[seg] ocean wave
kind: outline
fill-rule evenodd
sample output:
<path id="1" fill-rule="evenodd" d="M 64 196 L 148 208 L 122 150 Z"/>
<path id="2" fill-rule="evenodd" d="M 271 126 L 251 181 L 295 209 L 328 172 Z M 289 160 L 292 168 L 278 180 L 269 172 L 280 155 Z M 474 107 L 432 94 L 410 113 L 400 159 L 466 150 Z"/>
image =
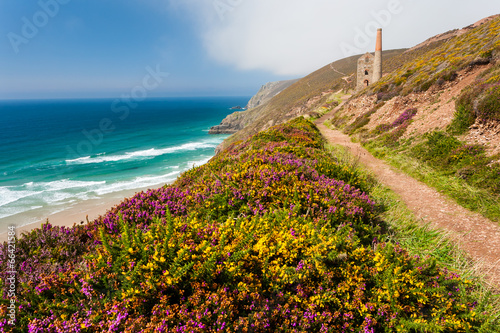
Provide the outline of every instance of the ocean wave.
<path id="1" fill-rule="evenodd" d="M 13 203 L 21 199 L 32 196 L 42 193 L 42 191 L 30 191 L 26 190 L 22 191 L 17 191 L 12 189 L 10 189 L 14 187 L 0 187 L 0 207 Z"/>
<path id="2" fill-rule="evenodd" d="M 125 181 L 113 183 L 106 186 L 101 187 L 94 192 L 98 195 L 102 195 L 129 190 L 143 188 L 156 185 L 169 183 L 173 181 L 178 177 L 180 173 L 179 171 L 175 171 L 164 175 L 154 176 L 149 176 L 137 177 L 130 181 Z"/>
<path id="3" fill-rule="evenodd" d="M 6 209 L 2 209 L 0 212 L 0 219 L 12 216 L 19 214 L 24 213 L 38 209 L 43 208 L 43 206 L 30 206 L 26 207 L 13 207 Z"/>
<path id="4" fill-rule="evenodd" d="M 45 183 L 43 182 L 30 185 L 33 187 L 39 187 L 44 189 L 47 191 L 58 191 L 70 189 L 81 188 L 87 188 L 96 187 L 102 185 L 106 183 L 105 181 L 75 181 L 67 179 L 66 179 Z"/>
<path id="5" fill-rule="evenodd" d="M 49 182 L 41 182 L 39 183 L 29 182 L 19 186 L 8 186 L 0 187 L 0 207 L 15 203 L 20 200 L 30 198 L 48 203 L 53 203 L 63 201 L 74 195 L 65 193 L 64 190 L 75 189 L 81 189 L 85 192 L 89 190 L 97 187 L 106 183 L 105 181 L 74 181 L 66 179 Z"/>
<path id="6" fill-rule="evenodd" d="M 49 207 L 58 207 L 70 205 L 91 199 L 95 199 L 100 197 L 118 192 L 135 190 L 158 187 L 171 182 L 175 181 L 182 172 L 195 166 L 199 166 L 209 161 L 211 157 L 206 155 L 201 155 L 198 160 L 185 161 L 179 165 L 171 166 L 169 170 L 164 174 L 156 175 L 146 175 L 116 182 L 98 181 L 80 181 L 67 179 L 57 180 L 50 182 L 27 182 L 21 185 L 0 187 L 0 219 L 20 214 L 38 209 L 46 209 Z"/>
<path id="7" fill-rule="evenodd" d="M 90 156 L 81 157 L 76 159 L 65 160 L 66 164 L 92 164 L 130 160 L 139 159 L 149 159 L 168 154 L 184 151 L 191 151 L 199 149 L 215 148 L 221 143 L 221 139 L 207 139 L 202 141 L 186 143 L 178 146 L 160 149 L 154 148 L 132 152 L 127 152 L 123 154 L 115 155 L 103 155 L 102 153 L 94 157 Z"/>

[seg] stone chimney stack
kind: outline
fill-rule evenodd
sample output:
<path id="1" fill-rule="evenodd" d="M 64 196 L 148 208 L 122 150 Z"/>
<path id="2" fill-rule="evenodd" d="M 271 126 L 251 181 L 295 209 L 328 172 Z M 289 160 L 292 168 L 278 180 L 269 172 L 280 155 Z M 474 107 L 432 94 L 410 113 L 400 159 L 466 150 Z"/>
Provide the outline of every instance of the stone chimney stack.
<path id="1" fill-rule="evenodd" d="M 372 83 L 374 83 L 381 79 L 382 75 L 382 29 L 378 29 L 377 32 L 377 36 L 375 54 L 374 62 L 373 73 Z"/>

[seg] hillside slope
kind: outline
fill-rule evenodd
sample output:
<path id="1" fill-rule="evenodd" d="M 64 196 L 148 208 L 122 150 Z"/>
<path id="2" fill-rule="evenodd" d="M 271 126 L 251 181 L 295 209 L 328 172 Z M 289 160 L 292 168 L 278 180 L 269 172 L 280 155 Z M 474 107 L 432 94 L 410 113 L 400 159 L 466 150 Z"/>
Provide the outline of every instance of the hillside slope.
<path id="1" fill-rule="evenodd" d="M 294 79 L 296 80 L 278 81 L 274 82 L 270 82 L 262 86 L 260 90 L 253 96 L 249 102 L 246 107 L 247 109 L 251 109 L 265 104 L 274 97 L 293 84 L 300 79 Z"/>
<path id="2" fill-rule="evenodd" d="M 227 128 L 237 128 L 238 132 L 229 138 L 220 146 L 219 151 L 233 142 L 242 140 L 262 130 L 264 130 L 274 125 L 283 123 L 298 116 L 305 115 L 319 105 L 324 104 L 330 95 L 339 90 L 352 88 L 355 83 L 354 76 L 359 56 L 353 56 L 332 63 L 320 69 L 301 79 L 289 87 L 273 98 L 266 104 L 250 110 L 229 115 L 221 124 Z M 384 57 L 389 60 L 395 56 L 403 53 L 404 49 L 399 50 L 384 51 Z"/>
<path id="3" fill-rule="evenodd" d="M 341 145 L 349 149 L 362 165 L 372 172 L 383 185 L 388 187 L 398 195 L 400 200 L 410 209 L 422 225 L 428 225 L 435 230 L 444 231 L 448 238 L 472 259 L 475 268 L 496 290 L 500 290 L 500 266 L 498 262 L 500 255 L 500 226 L 477 213 L 472 213 L 438 191 L 409 176 L 394 169 L 386 162 L 373 156 L 357 142 L 352 142 L 348 136 L 338 131 L 327 128 L 323 123 L 324 118 L 319 118 L 316 123 L 322 134 L 331 145 Z"/>
<path id="4" fill-rule="evenodd" d="M 442 264 L 438 257 L 458 257 L 444 235 L 413 224 L 405 225 L 406 210 L 385 214 L 401 202 L 389 199 L 374 177 L 357 167 L 359 160 L 350 160 L 327 145 L 315 124 L 296 115 L 312 113 L 338 90 L 353 87 L 348 75 L 349 60 L 343 61 L 344 67 L 327 66 L 296 83 L 265 105 L 249 111 L 255 122 L 230 139 L 235 140 L 288 118 L 296 119 L 260 132 L 224 150 L 206 164 L 183 173 L 174 184 L 135 194 L 94 221 L 68 228 L 54 227 L 48 223 L 16 239 L 16 271 L 0 270 L 0 284 L 5 301 L 0 304 L 0 332 L 222 332 L 500 332 L 498 300 L 469 273 L 459 274 L 455 269 L 465 261 L 453 259 L 454 265 Z M 500 125 L 500 19 L 494 19 L 452 39 L 435 41 L 405 53 L 400 50 L 386 60 L 387 75 L 377 84 L 369 87 L 326 116 L 331 125 L 341 128 L 383 158 L 395 156 L 404 162 L 423 161 L 417 169 L 435 168 L 443 174 L 429 173 L 432 180 L 446 176 L 483 188 L 487 195 L 474 200 L 482 206 L 500 193 L 500 156 L 495 152 L 496 127 Z M 437 211 L 451 216 L 450 224 L 457 224 L 453 214 L 462 214 L 458 209 L 440 210 L 439 198 L 427 204 L 413 189 L 414 183 L 400 185 L 424 216 L 431 204 Z M 478 224 L 470 230 L 472 243 L 498 248 L 498 241 L 490 241 L 489 230 Z M 11 244 L 0 244 L 0 266 L 12 265 Z M 490 147 L 467 143 L 475 130 L 483 140 L 487 132 Z M 14 306 L 17 319 L 14 326 L 7 322 Z M 429 251 L 411 252 L 410 245 L 427 247 Z M 6 300 L 13 287 L 16 299 Z M 465 193 L 468 188 L 458 186 L 459 192 Z M 350 138 L 340 135 L 341 144 Z M 494 261 L 496 250 L 488 253 Z M 393 181 L 392 173 L 383 175 Z"/>
<path id="5" fill-rule="evenodd" d="M 238 111 L 229 115 L 218 125 L 214 126 L 209 130 L 209 134 L 232 134 L 241 130 L 251 122 L 254 118 L 254 109 L 265 105 L 274 97 L 299 80 L 300 79 L 292 80 L 270 82 L 262 86 L 258 92 L 251 98 L 246 107 L 247 111 Z M 261 110 L 260 108 L 257 112 Z"/>
<path id="6" fill-rule="evenodd" d="M 470 64 L 477 65 L 491 62 L 481 57 L 481 53 L 491 51 L 495 42 L 493 37 L 486 32 L 499 20 L 499 15 L 493 15 L 462 29 L 458 29 L 432 37 L 422 43 L 410 49 L 384 51 L 384 78 L 378 83 L 362 91 L 358 96 L 371 95 L 375 93 L 391 93 L 383 99 L 400 95 L 405 96 L 412 92 L 426 91 L 437 82 L 440 86 L 445 81 L 453 81 L 457 72 L 467 68 Z M 303 78 L 270 100 L 267 104 L 245 112 L 241 112 L 230 115 L 221 123 L 222 127 L 236 133 L 226 140 L 218 149 L 219 152 L 233 142 L 245 139 L 259 131 L 284 122 L 295 117 L 308 114 L 316 110 L 332 98 L 332 93 L 341 90 L 348 91 L 354 88 L 356 67 L 359 55 L 334 62 Z M 467 47 L 454 49 L 454 45 L 463 40 Z M 475 36 L 475 40 L 467 39 L 471 34 Z"/>
<path id="7" fill-rule="evenodd" d="M 476 211 L 493 220 L 500 221 L 500 17 L 496 16 L 483 21 L 466 32 L 458 35 L 421 54 L 413 60 L 404 62 L 400 68 L 385 76 L 380 81 L 354 96 L 340 110 L 331 114 L 329 123 L 361 141 L 376 156 L 386 159 L 402 170 L 447 194 L 464 207 Z"/>
<path id="8" fill-rule="evenodd" d="M 485 144 L 490 155 L 500 153 L 499 123 L 500 119 L 500 110 L 498 103 L 500 80 L 500 16 L 450 40 L 410 61 L 406 61 L 399 69 L 385 76 L 378 82 L 355 96 L 338 112 L 332 118 L 334 125 L 343 127 L 351 134 L 356 134 L 366 140 L 376 139 L 398 127 L 398 119 L 406 109 L 416 109 L 405 124 L 404 131 L 400 130 L 396 141 L 422 135 L 437 129 L 446 130 L 463 138 L 470 144 Z"/>

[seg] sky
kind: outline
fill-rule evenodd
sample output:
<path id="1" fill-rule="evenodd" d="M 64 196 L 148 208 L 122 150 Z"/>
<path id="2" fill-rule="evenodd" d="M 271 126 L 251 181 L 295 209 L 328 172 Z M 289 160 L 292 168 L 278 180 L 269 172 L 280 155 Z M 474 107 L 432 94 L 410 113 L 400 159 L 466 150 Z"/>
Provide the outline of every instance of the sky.
<path id="1" fill-rule="evenodd" d="M 0 99 L 67 98 L 94 98 L 117 97 L 124 94 L 145 97 L 200 96 L 252 96 L 265 82 L 302 77 L 336 60 L 374 50 L 376 28 L 384 28 L 384 49 L 406 48 L 411 47 L 434 35 L 469 25 L 485 17 L 500 13 L 500 1 L 487 0 L 206 0 L 0 0 Z"/>

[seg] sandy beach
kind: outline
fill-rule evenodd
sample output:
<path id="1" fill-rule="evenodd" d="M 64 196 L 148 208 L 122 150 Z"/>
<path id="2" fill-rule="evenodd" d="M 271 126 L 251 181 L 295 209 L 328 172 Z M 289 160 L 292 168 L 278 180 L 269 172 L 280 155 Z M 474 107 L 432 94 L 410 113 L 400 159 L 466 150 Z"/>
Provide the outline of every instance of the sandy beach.
<path id="1" fill-rule="evenodd" d="M 76 203 L 66 208 L 62 207 L 61 211 L 57 211 L 53 213 L 49 213 L 41 217 L 28 217 L 24 216 L 22 219 L 18 216 L 14 216 L 0 220 L 1 225 L 3 229 L 0 234 L 0 242 L 6 241 L 8 236 L 7 234 L 8 230 L 7 227 L 12 225 L 16 226 L 16 233 L 19 238 L 22 233 L 27 232 L 39 227 L 48 220 L 53 226 L 65 226 L 70 227 L 75 224 L 82 224 L 87 223 L 86 220 L 92 221 L 105 213 L 113 207 L 117 205 L 126 198 L 131 197 L 135 194 L 153 188 L 158 188 L 162 185 L 113 193 L 101 198 L 88 200 Z M 33 221 L 26 224 L 27 219 Z"/>

